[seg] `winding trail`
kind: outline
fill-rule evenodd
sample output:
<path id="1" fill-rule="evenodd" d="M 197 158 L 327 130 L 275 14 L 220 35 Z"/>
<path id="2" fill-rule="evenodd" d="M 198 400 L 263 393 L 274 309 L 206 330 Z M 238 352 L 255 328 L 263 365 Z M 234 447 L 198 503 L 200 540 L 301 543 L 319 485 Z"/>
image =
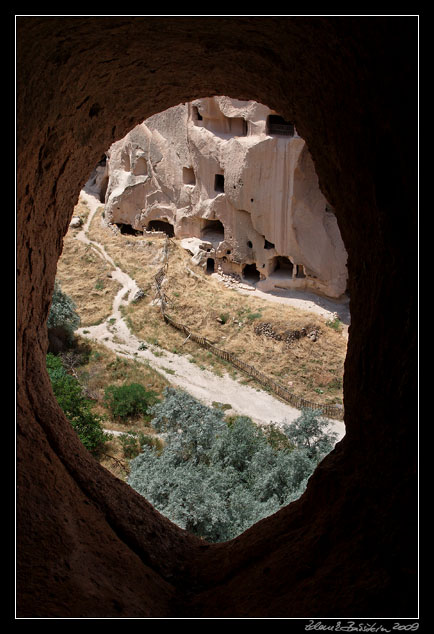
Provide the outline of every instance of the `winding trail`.
<path id="1" fill-rule="evenodd" d="M 127 358 L 145 362 L 163 374 L 170 384 L 184 390 L 207 405 L 217 402 L 230 404 L 232 409 L 227 412 L 248 416 L 258 424 L 279 423 L 283 421 L 291 422 L 300 416 L 300 411 L 288 404 L 281 401 L 264 391 L 239 383 L 228 375 L 218 376 L 207 370 L 202 370 L 186 356 L 178 355 L 146 343 L 146 349 L 138 349 L 142 342 L 131 333 L 120 312 L 120 306 L 130 304 L 139 288 L 135 281 L 117 267 L 102 245 L 89 239 L 86 234 L 96 211 L 101 205 L 98 194 L 91 189 L 88 182 L 81 193 L 81 197 L 87 204 L 90 210 L 86 223 L 76 235 L 76 239 L 91 245 L 95 252 L 113 267 L 111 276 L 120 283 L 121 287 L 114 299 L 112 313 L 103 323 L 78 329 L 77 334 L 88 339 L 95 340 L 118 354 Z M 338 441 L 346 434 L 344 422 L 331 420 L 330 425 L 338 435 Z"/>

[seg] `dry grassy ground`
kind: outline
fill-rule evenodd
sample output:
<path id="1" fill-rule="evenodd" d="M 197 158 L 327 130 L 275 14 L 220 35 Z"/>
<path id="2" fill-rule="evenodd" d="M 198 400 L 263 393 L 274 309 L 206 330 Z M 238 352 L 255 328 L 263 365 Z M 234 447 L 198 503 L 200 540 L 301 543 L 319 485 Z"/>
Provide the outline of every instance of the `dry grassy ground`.
<path id="1" fill-rule="evenodd" d="M 92 247 L 81 242 L 74 237 L 80 229 L 70 229 L 64 238 L 63 251 L 57 266 L 57 278 L 63 291 L 72 298 L 77 307 L 77 311 L 81 318 L 81 326 L 87 326 L 94 325 L 101 322 L 110 315 L 114 297 L 120 287 L 119 283 L 109 277 L 110 267 L 95 251 Z M 89 211 L 85 203 L 79 202 L 74 211 L 74 215 L 80 216 L 84 222 Z"/>
<path id="2" fill-rule="evenodd" d="M 268 302 L 252 296 L 246 296 L 227 288 L 197 267 L 194 276 L 189 275 L 186 269 L 192 267 L 190 255 L 173 238 L 169 243 L 169 266 L 163 287 L 168 299 L 168 313 L 175 319 L 184 323 L 194 332 L 209 339 L 216 345 L 235 354 L 241 359 L 287 386 L 294 393 L 319 404 L 342 403 L 342 383 L 347 342 L 340 332 L 331 327 L 321 316 L 285 305 Z M 163 240 L 159 238 L 147 239 L 142 236 L 116 235 L 101 223 L 102 207 L 95 216 L 89 231 L 90 238 L 101 243 L 117 265 L 130 275 L 146 293 L 146 297 L 140 302 L 125 309 L 125 316 L 130 327 L 138 337 L 168 350 L 191 355 L 193 362 L 221 373 L 229 365 L 190 341 L 185 342 L 185 336 L 163 322 L 158 306 L 152 306 L 151 302 L 155 297 L 154 275 L 163 265 Z M 318 328 L 320 337 L 314 342 L 304 336 L 290 345 L 254 333 L 254 325 L 260 322 L 271 322 L 275 331 L 299 330 L 303 328 Z M 231 369 L 232 374 L 240 376 L 235 370 Z"/>

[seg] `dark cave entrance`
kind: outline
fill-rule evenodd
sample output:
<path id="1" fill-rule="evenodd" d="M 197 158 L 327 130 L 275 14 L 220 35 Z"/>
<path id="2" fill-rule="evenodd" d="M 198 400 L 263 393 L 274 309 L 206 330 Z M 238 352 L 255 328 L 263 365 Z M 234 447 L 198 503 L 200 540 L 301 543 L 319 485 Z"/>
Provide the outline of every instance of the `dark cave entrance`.
<path id="1" fill-rule="evenodd" d="M 224 226 L 220 220 L 202 220 L 201 237 L 205 239 L 224 241 Z"/>
<path id="2" fill-rule="evenodd" d="M 159 220 L 152 220 L 148 223 L 147 230 L 152 231 L 164 232 L 169 237 L 174 237 L 174 228 L 172 224 L 167 221 Z"/>
<path id="3" fill-rule="evenodd" d="M 284 119 L 284 118 L 279 115 L 274 115 L 270 114 L 267 119 L 267 133 L 270 135 L 275 135 L 294 136 L 295 128 L 293 123 Z"/>
<path id="4" fill-rule="evenodd" d="M 272 267 L 272 272 L 278 272 L 283 275 L 287 277 L 293 277 L 294 266 L 290 259 L 284 256 L 277 256 L 273 258 Z"/>
<path id="5" fill-rule="evenodd" d="M 130 225 L 128 224 L 120 223 L 116 223 L 116 225 L 119 229 L 122 235 L 128 235 L 135 236 L 142 235 L 142 232 L 135 229 Z"/>
<path id="6" fill-rule="evenodd" d="M 243 278 L 248 281 L 254 283 L 258 282 L 260 278 L 260 275 L 255 263 L 251 264 L 246 264 L 243 269 Z"/>

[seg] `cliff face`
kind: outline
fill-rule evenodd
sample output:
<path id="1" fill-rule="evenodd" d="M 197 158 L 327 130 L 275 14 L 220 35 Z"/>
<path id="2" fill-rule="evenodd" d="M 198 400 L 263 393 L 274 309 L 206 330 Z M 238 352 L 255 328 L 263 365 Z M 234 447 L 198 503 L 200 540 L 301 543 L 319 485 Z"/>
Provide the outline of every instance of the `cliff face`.
<path id="1" fill-rule="evenodd" d="M 260 289 L 288 288 L 309 289 L 337 298 L 345 292 L 347 283 L 346 252 L 334 214 L 320 190 L 312 159 L 305 143 L 293 126 L 267 107 L 253 101 L 242 101 L 225 97 L 211 97 L 176 106 L 143 122 L 109 149 L 107 174 L 109 179 L 106 195 L 106 218 L 113 223 L 130 225 L 137 230 L 166 228 L 178 238 L 195 237 L 211 243 L 199 261 L 202 266 L 219 266 L 224 273 L 255 274 Z"/>

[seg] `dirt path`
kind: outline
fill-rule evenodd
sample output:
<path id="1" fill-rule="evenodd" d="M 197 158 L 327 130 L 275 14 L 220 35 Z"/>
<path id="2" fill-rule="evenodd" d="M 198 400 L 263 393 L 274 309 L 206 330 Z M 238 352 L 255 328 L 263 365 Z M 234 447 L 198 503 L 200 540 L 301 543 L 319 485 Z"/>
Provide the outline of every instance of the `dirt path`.
<path id="1" fill-rule="evenodd" d="M 101 244 L 89 240 L 86 233 L 97 208 L 102 205 L 97 196 L 87 185 L 80 195 L 88 204 L 90 211 L 88 218 L 81 231 L 77 234 L 76 238 L 92 246 L 97 254 L 108 262 L 113 268 L 111 275 L 122 285 L 114 300 L 112 314 L 101 324 L 78 329 L 77 334 L 96 341 L 112 350 L 121 356 L 146 362 L 155 369 L 161 372 L 173 386 L 181 388 L 207 405 L 217 402 L 231 405 L 229 412 L 248 416 L 260 424 L 268 424 L 272 422 L 292 421 L 299 417 L 300 411 L 263 391 L 237 382 L 228 375 L 218 376 L 207 370 L 202 370 L 186 356 L 177 355 L 146 343 L 146 349 L 139 349 L 143 343 L 129 331 L 120 311 L 120 306 L 130 303 L 139 289 L 135 281 L 117 267 Z M 340 421 L 330 421 L 340 440 L 345 435 L 345 424 Z"/>

